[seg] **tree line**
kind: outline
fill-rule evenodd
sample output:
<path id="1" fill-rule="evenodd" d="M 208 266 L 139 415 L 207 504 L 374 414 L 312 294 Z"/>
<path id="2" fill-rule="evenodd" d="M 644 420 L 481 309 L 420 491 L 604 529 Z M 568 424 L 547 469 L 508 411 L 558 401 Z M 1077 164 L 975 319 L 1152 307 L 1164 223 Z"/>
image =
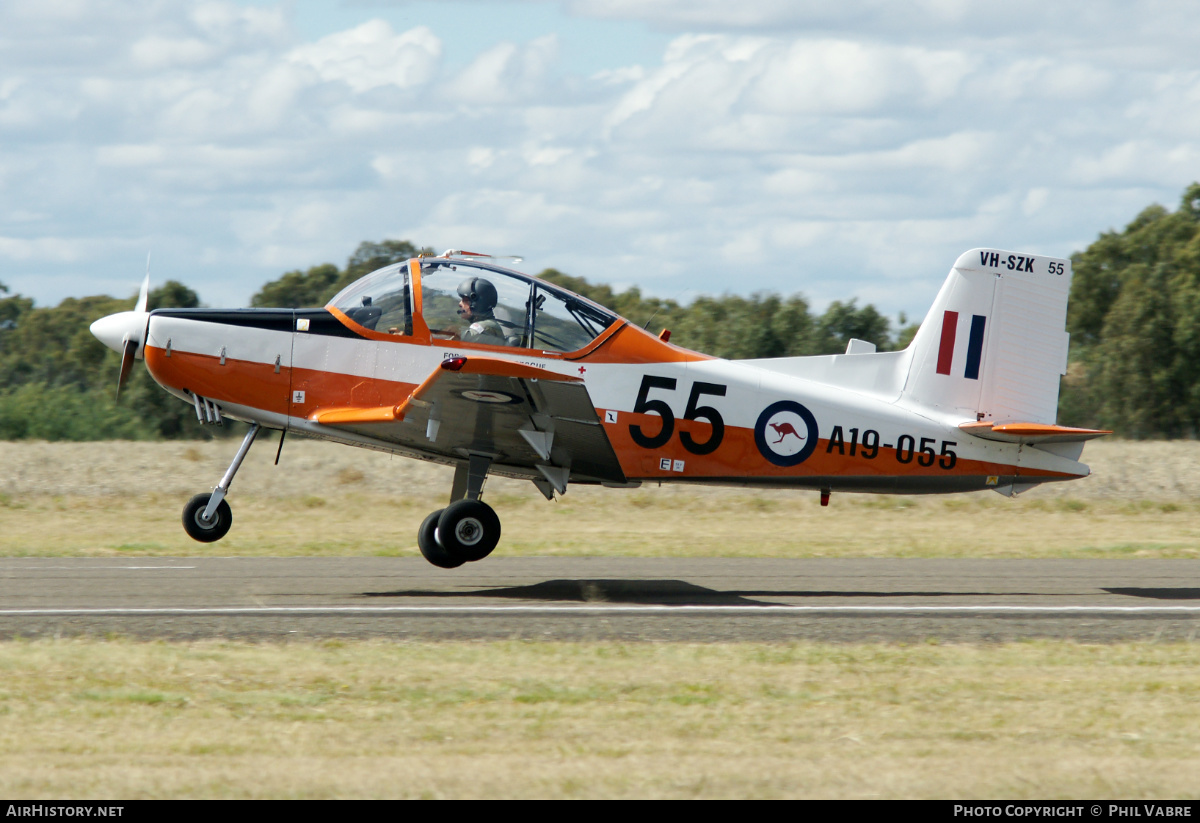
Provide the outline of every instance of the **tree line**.
<path id="1" fill-rule="evenodd" d="M 1086 249 L 1072 256 L 1074 270 L 1067 324 L 1071 337 L 1070 365 L 1060 393 L 1060 423 L 1111 429 L 1126 437 L 1195 437 L 1200 431 L 1200 182 L 1188 187 L 1176 212 L 1151 205 L 1121 232 L 1107 231 Z M 199 438 L 212 436 L 213 428 L 197 426 L 192 408 L 163 392 L 140 366 L 133 371 L 119 403 L 114 398 L 120 359 L 92 336 L 87 328 L 98 317 L 128 309 L 136 299 L 101 296 L 67 299 L 46 309 L 0 284 L 0 438 L 57 440 Z M 871 341 L 881 350 L 904 348 L 918 328 L 901 317 L 899 329 L 871 305 L 837 301 L 816 314 L 802 295 L 703 296 L 687 304 L 646 296 L 636 287 L 620 292 L 550 268 L 538 275 L 582 295 L 655 332 L 670 328 L 674 344 L 730 359 L 841 353 L 851 337 Z M 400 240 L 361 243 L 342 268 L 330 263 L 288 272 L 264 285 L 251 299 L 252 307 L 307 307 L 325 305 L 339 290 L 375 269 L 433 250 Z M 197 293 L 180 283 L 170 280 L 150 292 L 149 307 L 199 307 Z"/>
<path id="2" fill-rule="evenodd" d="M 1073 272 L 1067 326 L 1071 335 L 1070 366 L 1060 394 L 1060 423 L 1105 428 L 1130 438 L 1195 438 L 1200 432 L 1200 182 L 1186 188 L 1177 211 L 1172 212 L 1157 204 L 1144 209 L 1122 232 L 1106 231 L 1085 250 L 1072 256 Z"/>

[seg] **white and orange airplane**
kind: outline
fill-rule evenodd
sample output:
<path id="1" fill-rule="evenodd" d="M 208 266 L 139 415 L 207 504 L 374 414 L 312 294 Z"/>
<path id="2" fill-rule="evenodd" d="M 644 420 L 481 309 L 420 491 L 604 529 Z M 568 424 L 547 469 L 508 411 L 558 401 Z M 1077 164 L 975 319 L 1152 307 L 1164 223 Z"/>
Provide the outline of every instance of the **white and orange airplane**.
<path id="1" fill-rule="evenodd" d="M 214 491 L 193 496 L 183 511 L 183 525 L 191 537 L 209 543 L 226 535 L 233 520 L 226 496 L 236 472 L 262 426 L 454 466 L 449 506 L 429 514 L 418 530 L 419 550 L 434 565 L 450 568 L 487 557 L 501 538 L 500 520 L 481 497 L 489 474 L 530 480 L 548 500 L 579 483 L 629 489 L 649 481 L 817 490 L 824 506 L 832 491 L 904 494 L 994 490 L 1010 496 L 1040 483 L 1085 477 L 1090 469 L 1078 461 L 1085 441 L 1108 432 L 1055 425 L 1059 380 L 1067 365 L 1066 305 L 1071 275 L 1070 260 L 976 248 L 958 258 L 912 343 L 903 351 L 877 352 L 871 343 L 852 339 L 843 355 L 728 361 L 681 348 L 558 286 L 496 265 L 483 255 L 457 251 L 387 266 L 348 286 L 323 309 L 146 309 L 148 276 L 135 310 L 103 317 L 90 327 L 95 336 L 122 355 L 121 383 L 136 359 L 143 359 L 156 382 L 194 407 L 201 425 L 231 417 L 251 424 L 246 438 Z"/>

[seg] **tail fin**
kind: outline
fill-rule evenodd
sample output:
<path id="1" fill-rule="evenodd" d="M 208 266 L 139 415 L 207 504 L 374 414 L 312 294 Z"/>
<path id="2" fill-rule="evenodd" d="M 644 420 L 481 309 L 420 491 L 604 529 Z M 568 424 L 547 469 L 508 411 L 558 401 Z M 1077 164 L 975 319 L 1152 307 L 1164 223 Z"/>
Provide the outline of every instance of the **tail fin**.
<path id="1" fill-rule="evenodd" d="M 982 420 L 1054 424 L 1056 418 L 1060 376 L 1066 372 L 1069 335 L 1065 331 L 1066 308 L 1071 276 L 1071 261 L 1064 259 L 1026 255 L 991 249 L 975 249 L 960 255 L 910 346 L 913 353 L 901 401 Z"/>

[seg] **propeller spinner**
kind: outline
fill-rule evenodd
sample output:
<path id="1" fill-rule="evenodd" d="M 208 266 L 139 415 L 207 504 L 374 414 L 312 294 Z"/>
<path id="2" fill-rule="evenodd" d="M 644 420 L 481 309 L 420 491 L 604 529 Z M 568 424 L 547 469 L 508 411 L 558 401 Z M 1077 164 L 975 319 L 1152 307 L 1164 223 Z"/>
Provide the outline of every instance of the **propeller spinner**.
<path id="1" fill-rule="evenodd" d="M 91 333 L 105 345 L 122 355 L 121 365 L 118 379 L 117 396 L 119 398 L 121 390 L 127 380 L 135 358 L 141 358 L 149 314 L 147 311 L 150 276 L 148 255 L 147 270 L 134 310 L 109 315 L 95 321 L 90 327 Z"/>

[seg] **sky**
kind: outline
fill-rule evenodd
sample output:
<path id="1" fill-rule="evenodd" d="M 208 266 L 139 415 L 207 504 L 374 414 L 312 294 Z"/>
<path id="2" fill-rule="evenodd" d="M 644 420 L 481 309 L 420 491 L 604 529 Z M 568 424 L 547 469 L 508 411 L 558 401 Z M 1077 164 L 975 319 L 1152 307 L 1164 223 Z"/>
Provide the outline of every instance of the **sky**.
<path id="1" fill-rule="evenodd" d="M 1044 1 L 725 0 L 5 0 L 0 6 L 0 283 L 44 306 L 88 294 L 134 295 L 151 254 L 151 281 L 180 280 L 211 306 L 245 306 L 259 287 L 289 270 L 345 261 L 362 240 L 407 239 L 419 245 L 524 257 L 522 271 L 548 268 L 682 302 L 704 294 L 801 293 L 820 311 L 834 299 L 873 304 L 890 317 L 922 318 L 957 255 L 976 246 L 1067 257 L 1107 230 L 1120 230 L 1151 202 L 1175 209 L 1184 188 L 1200 178 L 1200 21 L 1188 2 Z"/>

